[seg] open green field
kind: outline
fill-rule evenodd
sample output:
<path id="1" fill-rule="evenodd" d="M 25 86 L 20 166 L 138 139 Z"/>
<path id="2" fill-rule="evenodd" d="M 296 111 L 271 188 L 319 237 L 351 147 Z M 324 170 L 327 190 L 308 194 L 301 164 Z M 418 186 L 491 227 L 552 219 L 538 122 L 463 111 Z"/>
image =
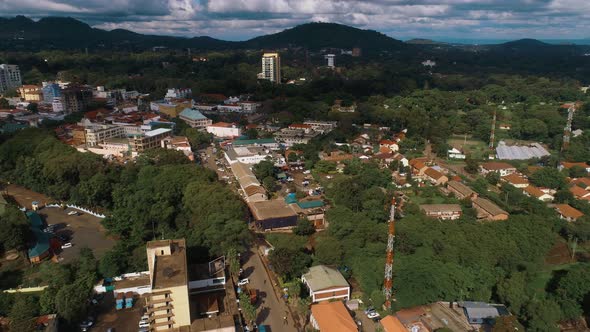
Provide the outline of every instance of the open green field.
<path id="1" fill-rule="evenodd" d="M 459 135 L 454 135 L 446 141 L 450 146 L 464 151 L 468 155 L 475 159 L 486 159 L 489 152 L 488 143 L 473 138 L 469 136 L 465 140 L 465 136 Z"/>

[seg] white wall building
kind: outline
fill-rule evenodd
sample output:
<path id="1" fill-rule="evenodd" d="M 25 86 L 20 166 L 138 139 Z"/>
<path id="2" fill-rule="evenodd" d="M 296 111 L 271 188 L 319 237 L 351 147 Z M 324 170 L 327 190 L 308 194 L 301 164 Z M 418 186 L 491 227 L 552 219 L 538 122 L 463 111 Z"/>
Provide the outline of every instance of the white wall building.
<path id="1" fill-rule="evenodd" d="M 258 77 L 259 79 L 263 79 L 268 80 L 274 83 L 281 83 L 280 64 L 280 57 L 278 53 L 274 52 L 272 53 L 264 53 L 262 57 L 262 70 Z"/>
<path id="2" fill-rule="evenodd" d="M 206 127 L 207 132 L 212 134 L 217 137 L 224 138 L 239 137 L 241 134 L 241 128 L 236 125 L 238 124 L 232 123 L 219 122 L 210 125 Z"/>

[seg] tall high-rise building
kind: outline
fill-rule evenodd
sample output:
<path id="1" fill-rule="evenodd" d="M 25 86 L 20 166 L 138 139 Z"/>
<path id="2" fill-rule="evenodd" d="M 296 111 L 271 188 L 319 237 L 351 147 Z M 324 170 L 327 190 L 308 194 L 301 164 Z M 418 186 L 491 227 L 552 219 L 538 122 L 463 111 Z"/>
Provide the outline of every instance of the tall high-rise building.
<path id="1" fill-rule="evenodd" d="M 89 87 L 76 85 L 72 85 L 62 90 L 62 97 L 64 109 L 66 113 L 70 113 L 84 111 L 86 110 L 88 103 L 92 97 L 92 91 Z"/>
<path id="2" fill-rule="evenodd" d="M 333 54 L 327 54 L 326 53 L 325 58 L 327 61 L 327 65 L 329 68 L 333 68 L 335 67 L 334 63 L 335 55 Z"/>
<path id="3" fill-rule="evenodd" d="M 262 57 L 262 71 L 259 75 L 259 78 L 268 80 L 272 82 L 279 83 L 281 82 L 280 63 L 280 56 L 276 51 L 271 53 L 264 53 Z"/>
<path id="4" fill-rule="evenodd" d="M 57 98 L 61 97 L 61 90 L 59 85 L 55 83 L 51 82 L 43 82 L 42 92 L 43 94 L 43 98 L 45 103 L 52 103 L 55 98 Z"/>
<path id="5" fill-rule="evenodd" d="M 11 89 L 15 89 L 21 86 L 22 84 L 21 76 L 19 68 L 17 65 L 0 64 L 0 93 L 4 92 Z"/>

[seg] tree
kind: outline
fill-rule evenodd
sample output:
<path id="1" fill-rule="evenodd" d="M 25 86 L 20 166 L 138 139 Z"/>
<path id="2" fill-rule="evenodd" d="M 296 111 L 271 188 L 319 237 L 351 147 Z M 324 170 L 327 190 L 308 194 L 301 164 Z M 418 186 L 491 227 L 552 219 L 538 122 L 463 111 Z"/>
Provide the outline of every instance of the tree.
<path id="1" fill-rule="evenodd" d="M 500 174 L 497 172 L 489 172 L 486 176 L 486 180 L 492 185 L 497 185 L 500 181 Z"/>
<path id="2" fill-rule="evenodd" d="M 554 188 L 552 189 L 564 188 L 566 184 L 565 176 L 561 173 L 555 168 L 547 167 L 543 167 L 531 175 L 530 179 L 536 186 L 543 187 Z"/>
<path id="3" fill-rule="evenodd" d="M 35 326 L 34 320 L 38 313 L 38 306 L 36 300 L 32 296 L 17 294 L 13 306 L 8 316 L 10 320 L 10 331 L 21 332 L 26 332 L 33 331 Z"/>
<path id="4" fill-rule="evenodd" d="M 8 100 L 7 100 L 4 98 L 0 98 L 0 109 L 8 109 L 10 106 Z"/>
<path id="5" fill-rule="evenodd" d="M 24 214 L 14 206 L 9 205 L 3 215 L 0 215 L 0 228 L 3 230 L 0 233 L 0 250 L 21 249 L 25 247 L 27 241 L 31 236 L 30 226 Z"/>
<path id="6" fill-rule="evenodd" d="M 273 193 L 275 190 L 276 185 L 276 181 L 274 177 L 270 176 L 268 176 L 262 179 L 262 183 L 264 187 L 268 192 Z"/>
<path id="7" fill-rule="evenodd" d="M 321 173 L 328 173 L 332 172 L 336 170 L 336 165 L 335 163 L 323 160 L 320 160 L 315 164 L 314 169 Z"/>
<path id="8" fill-rule="evenodd" d="M 126 266 L 125 257 L 125 253 L 121 250 L 117 250 L 118 244 L 116 247 L 106 252 L 99 262 L 99 270 L 100 274 L 104 277 L 114 277 L 119 275 L 124 271 Z"/>
<path id="9" fill-rule="evenodd" d="M 313 223 L 306 218 L 302 218 L 297 221 L 297 226 L 293 229 L 293 233 L 300 236 L 307 236 L 312 234 L 315 233 L 315 227 Z"/>
<path id="10" fill-rule="evenodd" d="M 257 139 L 259 135 L 257 129 L 255 128 L 250 128 L 246 130 L 244 134 L 249 139 Z"/>
<path id="11" fill-rule="evenodd" d="M 576 165 L 568 169 L 569 173 L 569 177 L 575 178 L 579 178 L 584 177 L 588 175 L 588 173 L 585 168 L 577 165 Z"/>
<path id="12" fill-rule="evenodd" d="M 277 248 L 270 252 L 269 258 L 270 262 L 273 266 L 275 271 L 280 275 L 284 277 L 288 280 L 301 276 L 304 272 L 311 262 L 311 257 L 300 249 L 288 248 Z"/>
<path id="13" fill-rule="evenodd" d="M 244 315 L 244 317 L 247 321 L 247 325 L 251 327 L 253 322 L 255 321 L 257 316 L 256 307 L 252 304 L 251 304 L 249 296 L 244 290 L 240 295 L 239 297 L 240 301 L 240 306 Z"/>
<path id="14" fill-rule="evenodd" d="M 258 179 L 266 179 L 264 178 L 270 177 L 274 178 L 275 170 L 274 165 L 272 161 L 264 160 L 253 166 L 252 170 Z"/>
<path id="15" fill-rule="evenodd" d="M 548 299 L 542 299 L 540 300 L 535 300 L 529 303 L 526 307 L 526 314 L 528 318 L 527 323 L 528 327 L 527 331 L 544 332 L 558 332 L 557 322 L 561 319 L 561 311 L 559 306 L 555 301 Z"/>
<path id="16" fill-rule="evenodd" d="M 239 275 L 240 266 L 240 262 L 238 257 L 238 253 L 236 249 L 234 248 L 230 248 L 227 253 L 226 256 L 229 267 L 229 269 L 230 273 L 236 277 L 240 276 Z"/>
<path id="17" fill-rule="evenodd" d="M 564 203 L 568 204 L 569 203 L 574 202 L 575 199 L 572 192 L 566 189 L 561 189 L 556 192 L 554 196 L 556 204 L 557 203 Z"/>
<path id="18" fill-rule="evenodd" d="M 29 105 L 27 105 L 27 110 L 31 112 L 36 113 L 38 112 L 38 104 L 36 103 L 29 103 Z"/>
<path id="19" fill-rule="evenodd" d="M 315 255 L 318 261 L 319 261 L 323 264 L 332 265 L 338 265 L 342 264 L 343 257 L 344 253 L 342 245 L 338 240 L 331 236 L 323 236 L 317 238 L 317 243 L 315 247 Z"/>
<path id="20" fill-rule="evenodd" d="M 526 272 L 515 272 L 508 278 L 503 279 L 497 286 L 497 292 L 500 300 L 507 305 L 513 313 L 518 314 L 520 313 L 522 308 L 528 301 L 528 297 L 526 293 L 527 280 L 526 279 Z"/>
<path id="21" fill-rule="evenodd" d="M 78 280 L 71 284 L 66 285 L 59 290 L 55 296 L 55 306 L 57 313 L 67 321 L 70 322 L 75 322 L 83 318 L 87 312 L 88 304 L 88 299 L 91 294 L 91 287 L 88 287 L 87 280 Z"/>
<path id="22" fill-rule="evenodd" d="M 477 161 L 469 157 L 465 160 L 466 164 L 465 168 L 464 166 L 465 171 L 471 174 L 475 174 L 478 172 L 479 168 Z"/>

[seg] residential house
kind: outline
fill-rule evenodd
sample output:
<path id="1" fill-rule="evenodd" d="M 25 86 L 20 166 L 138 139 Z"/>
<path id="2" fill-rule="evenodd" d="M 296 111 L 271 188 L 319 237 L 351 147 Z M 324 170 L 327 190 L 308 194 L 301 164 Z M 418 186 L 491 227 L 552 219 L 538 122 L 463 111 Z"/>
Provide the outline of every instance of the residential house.
<path id="1" fill-rule="evenodd" d="M 576 185 L 569 188 L 570 191 L 574 196 L 577 199 L 590 201 L 590 191 L 586 190 Z"/>
<path id="2" fill-rule="evenodd" d="M 412 173 L 415 175 L 419 176 L 423 176 L 425 172 L 428 167 L 426 166 L 422 160 L 416 159 L 411 159 L 409 162 L 410 167 L 411 165 Z"/>
<path id="3" fill-rule="evenodd" d="M 559 169 L 565 169 L 563 168 L 569 169 L 576 166 L 582 168 L 586 170 L 586 172 L 590 173 L 590 165 L 584 162 L 562 162 L 560 165 Z"/>
<path id="4" fill-rule="evenodd" d="M 350 300 L 350 287 L 347 281 L 337 269 L 322 265 L 317 265 L 309 268 L 308 272 L 303 275 L 301 279 L 308 289 L 313 303 L 322 301 L 341 300 Z"/>
<path id="5" fill-rule="evenodd" d="M 572 222 L 585 215 L 582 212 L 574 208 L 567 204 L 555 204 L 555 209 L 558 213 L 561 219 L 568 220 L 566 221 Z"/>
<path id="6" fill-rule="evenodd" d="M 241 128 L 235 123 L 218 122 L 208 125 L 206 128 L 207 131 L 217 137 L 224 138 L 228 138 L 239 137 L 241 134 Z"/>
<path id="7" fill-rule="evenodd" d="M 379 144 L 380 149 L 385 148 L 392 152 L 395 152 L 399 151 L 399 145 L 394 141 L 386 139 L 384 139 L 380 141 Z"/>
<path id="8" fill-rule="evenodd" d="M 452 180 L 447 183 L 447 190 L 455 195 L 455 197 L 456 197 L 461 200 L 467 198 L 475 198 L 477 197 L 477 193 L 467 186 L 459 181 Z"/>
<path id="9" fill-rule="evenodd" d="M 328 133 L 337 127 L 337 122 L 335 121 L 323 121 L 309 120 L 305 120 L 303 124 L 310 125 L 314 131 L 318 132 L 322 134 Z"/>
<path id="10" fill-rule="evenodd" d="M 312 305 L 311 308 L 310 322 L 314 329 L 323 332 L 358 332 L 358 327 L 343 303 L 340 300 L 335 302 L 324 302 Z"/>
<path id="11" fill-rule="evenodd" d="M 590 178 L 588 177 L 584 177 L 586 178 L 579 178 L 573 179 L 570 181 L 570 185 L 574 185 L 582 188 L 586 190 L 590 190 Z"/>
<path id="12" fill-rule="evenodd" d="M 189 88 L 184 88 L 176 89 L 178 88 L 174 88 L 172 89 L 168 89 L 166 95 L 165 94 L 165 99 L 175 99 L 180 98 L 184 99 L 191 98 L 192 94 L 192 90 Z"/>
<path id="13" fill-rule="evenodd" d="M 553 201 L 554 197 L 551 195 L 543 191 L 539 188 L 535 186 L 531 185 L 529 185 L 523 189 L 523 192 L 526 196 L 531 197 L 537 198 L 537 199 L 542 201 L 547 202 Z"/>
<path id="14" fill-rule="evenodd" d="M 189 139 L 184 136 L 176 136 L 174 137 L 168 137 L 161 141 L 162 147 L 168 149 L 179 151 L 186 155 L 189 160 L 194 161 L 194 154 L 192 151 Z"/>
<path id="15" fill-rule="evenodd" d="M 462 214 L 462 210 L 460 204 L 420 204 L 420 210 L 424 212 L 428 217 L 437 218 L 443 220 L 452 220 L 459 219 Z"/>
<path id="16" fill-rule="evenodd" d="M 431 184 L 438 186 L 439 185 L 443 185 L 447 183 L 449 178 L 437 170 L 433 168 L 429 167 L 428 166 L 424 172 L 424 174 L 427 180 L 431 182 Z"/>
<path id="17" fill-rule="evenodd" d="M 516 172 L 517 171 L 515 167 L 507 163 L 503 162 L 488 162 L 480 165 L 480 172 L 484 175 L 486 175 L 491 172 L 496 172 L 500 174 L 500 176 L 505 176 Z"/>
<path id="18" fill-rule="evenodd" d="M 524 176 L 518 173 L 513 173 L 508 175 L 504 176 L 501 177 L 501 181 L 508 183 L 513 186 L 517 188 L 525 188 L 529 186 L 529 182 L 527 178 Z"/>
<path id="19" fill-rule="evenodd" d="M 384 331 L 385 332 L 407 332 L 409 331 L 401 322 L 397 316 L 393 315 L 388 315 L 379 321 Z"/>
<path id="20" fill-rule="evenodd" d="M 480 219 L 491 220 L 496 221 L 503 220 L 507 220 L 509 216 L 509 213 L 505 211 L 490 201 L 484 198 L 478 197 L 472 200 L 472 205 L 477 211 L 477 218 Z"/>
<path id="21" fill-rule="evenodd" d="M 241 108 L 244 114 L 245 113 L 253 113 L 257 111 L 261 106 L 261 104 L 257 102 L 247 101 L 241 101 L 237 103 Z"/>
<path id="22" fill-rule="evenodd" d="M 483 324 L 487 320 L 495 318 L 500 316 L 509 315 L 509 312 L 505 306 L 503 305 L 490 304 L 482 302 L 476 302 L 467 301 L 463 302 L 458 302 L 459 307 L 463 308 L 465 314 L 469 323 L 472 324 Z"/>
<path id="23" fill-rule="evenodd" d="M 226 113 L 242 113 L 243 110 L 241 105 L 237 104 L 219 104 L 221 105 L 217 105 L 217 109 L 219 112 Z"/>
<path id="24" fill-rule="evenodd" d="M 194 110 L 189 108 L 185 108 L 179 115 L 179 118 L 186 122 L 190 127 L 200 129 L 206 129 L 208 125 L 212 125 L 212 120 L 205 117 L 202 113 L 197 110 Z"/>

